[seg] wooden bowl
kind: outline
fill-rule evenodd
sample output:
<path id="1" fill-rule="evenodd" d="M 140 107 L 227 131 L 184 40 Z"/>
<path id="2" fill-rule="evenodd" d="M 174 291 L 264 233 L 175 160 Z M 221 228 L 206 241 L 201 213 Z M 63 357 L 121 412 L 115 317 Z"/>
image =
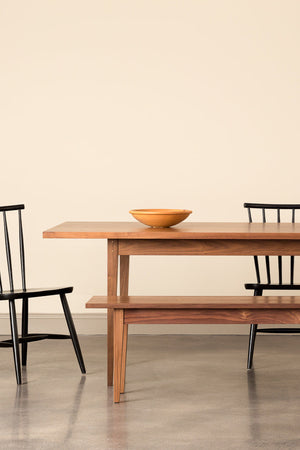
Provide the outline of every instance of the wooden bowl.
<path id="1" fill-rule="evenodd" d="M 188 210 L 176 209 L 137 209 L 135 210 L 131 210 L 130 212 L 136 220 L 144 224 L 154 228 L 166 228 L 177 224 L 181 222 L 187 218 L 193 211 Z"/>

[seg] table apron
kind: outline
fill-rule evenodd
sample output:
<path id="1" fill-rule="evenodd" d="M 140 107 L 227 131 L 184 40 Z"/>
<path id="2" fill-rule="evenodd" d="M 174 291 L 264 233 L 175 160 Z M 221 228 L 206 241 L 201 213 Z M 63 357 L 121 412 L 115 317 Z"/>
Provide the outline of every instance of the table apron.
<path id="1" fill-rule="evenodd" d="M 127 324 L 249 324 L 253 323 L 268 324 L 300 324 L 300 310 L 267 309 L 265 310 L 241 309 L 222 309 L 218 310 L 214 309 L 124 309 L 124 323 Z"/>
<path id="2" fill-rule="evenodd" d="M 256 256 L 265 255 L 275 256 L 282 255 L 300 255 L 300 240 L 271 240 L 251 239 L 247 240 L 229 239 L 201 239 L 197 240 L 191 239 L 171 239 L 166 240 L 160 239 L 120 239 L 119 244 L 118 251 L 120 255 L 258 255 Z"/>

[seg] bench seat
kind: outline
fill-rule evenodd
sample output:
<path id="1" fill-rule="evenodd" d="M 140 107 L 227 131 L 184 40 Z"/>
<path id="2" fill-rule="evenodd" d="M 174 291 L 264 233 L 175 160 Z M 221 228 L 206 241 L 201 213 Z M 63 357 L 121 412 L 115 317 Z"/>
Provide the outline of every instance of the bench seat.
<path id="1" fill-rule="evenodd" d="M 140 308 L 146 309 L 159 308 L 173 308 L 177 309 L 188 308 L 194 308 L 201 309 L 205 308 L 220 309 L 241 309 L 245 308 L 254 309 L 258 308 L 267 309 L 286 309 L 284 308 L 300 309 L 300 296 L 211 296 L 93 296 L 86 304 L 86 308 L 106 308 L 117 309 Z"/>
<path id="2" fill-rule="evenodd" d="M 254 323 L 267 324 L 300 324 L 300 296 L 166 296 L 94 296 L 86 304 L 86 308 L 107 308 L 113 310 L 114 345 L 114 402 L 120 402 L 120 393 L 124 393 L 125 383 L 126 359 L 128 324 L 250 324 Z"/>

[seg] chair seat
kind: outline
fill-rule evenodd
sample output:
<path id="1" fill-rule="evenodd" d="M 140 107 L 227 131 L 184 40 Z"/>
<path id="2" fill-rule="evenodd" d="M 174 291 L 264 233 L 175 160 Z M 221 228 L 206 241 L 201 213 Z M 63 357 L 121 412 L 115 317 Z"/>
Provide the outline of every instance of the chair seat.
<path id="1" fill-rule="evenodd" d="M 0 301 L 2 300 L 19 299 L 36 297 L 40 297 L 63 294 L 71 293 L 73 291 L 73 287 L 59 287 L 57 288 L 38 288 L 28 289 L 24 290 L 20 289 L 12 291 L 3 291 L 0 295 Z"/>
<path id="2" fill-rule="evenodd" d="M 300 284 L 271 284 L 253 283 L 249 283 L 245 284 L 245 289 L 249 289 L 256 290 L 254 289 L 271 290 L 300 290 Z"/>

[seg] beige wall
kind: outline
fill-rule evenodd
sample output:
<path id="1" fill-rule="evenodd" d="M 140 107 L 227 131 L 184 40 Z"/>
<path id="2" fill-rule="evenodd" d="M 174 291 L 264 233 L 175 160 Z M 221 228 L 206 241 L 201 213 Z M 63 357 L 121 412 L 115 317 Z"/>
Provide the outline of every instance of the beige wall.
<path id="1" fill-rule="evenodd" d="M 189 221 L 245 221 L 246 214 L 242 207 L 243 201 L 299 202 L 299 146 L 300 64 L 299 55 L 300 33 L 300 1 L 267 0 L 147 1 L 2 0 L 0 4 L 0 90 L 1 144 L 0 204 L 26 203 L 25 226 L 28 278 L 36 285 L 72 284 L 76 288 L 72 297 L 72 311 L 85 314 L 84 303 L 92 294 L 104 294 L 106 289 L 106 244 L 100 241 L 42 240 L 42 230 L 67 220 L 132 220 L 127 211 L 133 208 L 152 207 L 190 208 L 194 211 Z M 253 273 L 250 258 L 211 257 L 139 258 L 131 260 L 131 293 L 243 294 L 243 281 L 252 281 Z M 56 302 L 36 302 L 31 306 L 34 313 L 55 313 L 59 311 Z M 0 312 L 7 311 L 2 304 Z"/>

